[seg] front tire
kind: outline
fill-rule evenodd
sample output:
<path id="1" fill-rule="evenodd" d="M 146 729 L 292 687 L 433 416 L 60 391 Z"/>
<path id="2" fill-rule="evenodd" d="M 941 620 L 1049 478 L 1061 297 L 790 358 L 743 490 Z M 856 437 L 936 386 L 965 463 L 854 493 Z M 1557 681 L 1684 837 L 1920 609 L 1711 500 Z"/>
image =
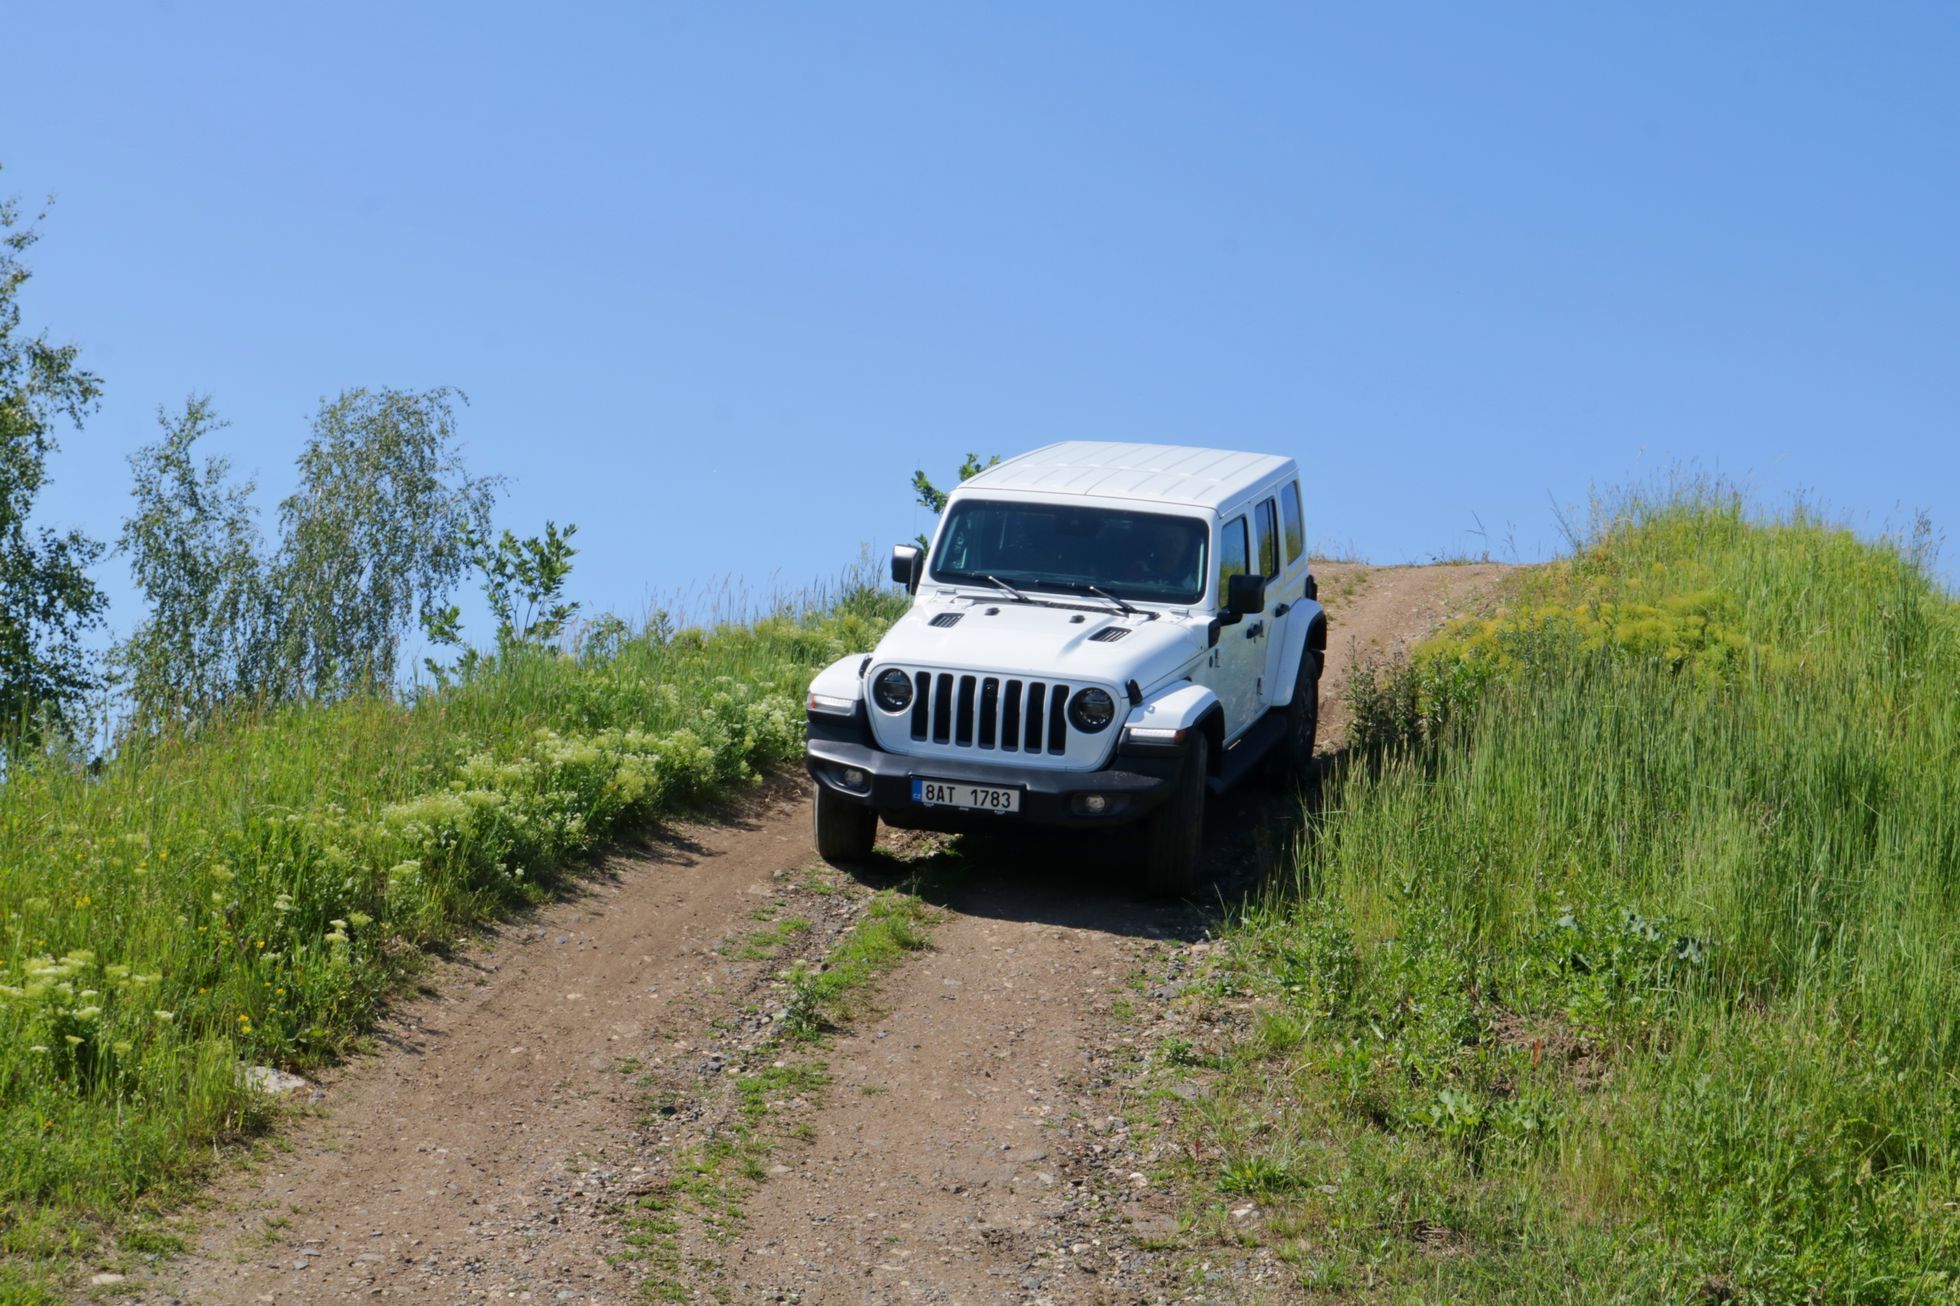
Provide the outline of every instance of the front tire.
<path id="1" fill-rule="evenodd" d="M 1146 883 L 1152 895 L 1180 898 L 1193 896 L 1201 886 L 1201 855 L 1209 744 L 1204 733 L 1194 733 L 1188 745 L 1177 785 L 1172 797 L 1148 815 L 1143 823 Z"/>
<path id="2" fill-rule="evenodd" d="M 815 787 L 813 811 L 814 838 L 818 854 L 825 862 L 838 866 L 846 866 L 864 861 L 871 855 L 877 831 L 877 813 L 872 807 L 849 801 L 819 782 Z"/>

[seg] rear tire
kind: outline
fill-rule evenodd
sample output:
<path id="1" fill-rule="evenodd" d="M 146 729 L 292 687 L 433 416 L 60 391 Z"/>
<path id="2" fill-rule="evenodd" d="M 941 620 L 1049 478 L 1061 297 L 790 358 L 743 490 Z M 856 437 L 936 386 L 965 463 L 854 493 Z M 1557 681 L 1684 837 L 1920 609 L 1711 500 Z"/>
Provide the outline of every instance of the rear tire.
<path id="1" fill-rule="evenodd" d="M 869 806 L 851 802 L 820 783 L 815 786 L 813 825 L 817 852 L 824 861 L 833 865 L 844 866 L 864 861 L 872 854 L 877 828 L 877 812 Z"/>
<path id="2" fill-rule="evenodd" d="M 1292 699 L 1286 707 L 1286 732 L 1281 742 L 1273 751 L 1274 759 L 1283 770 L 1285 778 L 1304 778 L 1312 764 L 1317 735 L 1319 683 L 1321 678 L 1322 654 L 1310 648 L 1303 648 Z"/>
<path id="3" fill-rule="evenodd" d="M 1193 896 L 1201 886 L 1201 854 L 1209 745 L 1205 734 L 1195 732 L 1188 745 L 1176 789 L 1169 799 L 1148 815 L 1142 825 L 1146 881 L 1152 895 L 1181 898 Z"/>

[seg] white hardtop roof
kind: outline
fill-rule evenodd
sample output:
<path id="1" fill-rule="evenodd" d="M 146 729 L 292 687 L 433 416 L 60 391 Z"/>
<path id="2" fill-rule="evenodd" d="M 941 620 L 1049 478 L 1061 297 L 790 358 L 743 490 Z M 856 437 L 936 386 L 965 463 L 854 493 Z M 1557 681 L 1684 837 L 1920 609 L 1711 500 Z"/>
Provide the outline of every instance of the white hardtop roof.
<path id="1" fill-rule="evenodd" d="M 1109 442 L 1071 441 L 1050 445 L 1007 460 L 968 479 L 958 489 L 1050 493 L 1151 501 L 1212 508 L 1223 507 L 1293 464 L 1290 459 L 1272 455 L 1184 446 Z"/>

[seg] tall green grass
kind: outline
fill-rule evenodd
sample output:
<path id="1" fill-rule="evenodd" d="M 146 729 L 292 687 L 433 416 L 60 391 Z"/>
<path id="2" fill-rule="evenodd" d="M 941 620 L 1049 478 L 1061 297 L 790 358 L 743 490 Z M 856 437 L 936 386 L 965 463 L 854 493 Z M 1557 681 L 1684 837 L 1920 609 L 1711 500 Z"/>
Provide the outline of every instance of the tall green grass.
<path id="1" fill-rule="evenodd" d="M 1237 1088 L 1196 1122 L 1220 1144 L 1226 1187 L 1261 1193 L 1286 1213 L 1271 1228 L 1306 1284 L 1498 1299 L 1951 1300 L 1960 1295 L 1960 610 L 1907 548 L 1865 542 L 1808 516 L 1753 522 L 1734 496 L 1705 492 L 1626 502 L 1601 518 L 1574 558 L 1524 577 L 1501 613 L 1449 627 L 1405 665 L 1358 678 L 1355 748 L 1304 842 L 1294 882 L 1250 913 L 1235 938 L 1236 982 L 1265 1000 L 1262 1038 L 1227 1060 Z"/>
<path id="2" fill-rule="evenodd" d="M 240 1082 L 240 1067 L 262 1063 L 304 1069 L 343 1053 L 421 950 L 472 921 L 545 895 L 599 844 L 795 757 L 803 740 L 801 699 L 811 668 L 874 643 L 899 606 L 862 585 L 823 607 L 715 629 L 612 631 L 576 652 L 517 651 L 446 691 L 291 707 L 212 724 L 190 736 L 132 737 L 99 772 L 32 761 L 14 764 L 0 788 L 0 1222 L 5 1252 L 30 1260 L 81 1251 L 109 1218 L 168 1195 L 220 1141 L 255 1127 L 263 1103 Z"/>

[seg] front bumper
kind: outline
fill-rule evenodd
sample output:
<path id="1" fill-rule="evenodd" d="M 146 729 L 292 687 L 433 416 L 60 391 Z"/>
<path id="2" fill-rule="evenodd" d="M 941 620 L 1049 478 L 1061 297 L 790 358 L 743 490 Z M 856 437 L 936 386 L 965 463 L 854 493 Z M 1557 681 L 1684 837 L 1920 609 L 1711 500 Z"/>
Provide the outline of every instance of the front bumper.
<path id="1" fill-rule="evenodd" d="M 950 832 L 1003 829 L 1018 825 L 1083 828 L 1114 827 L 1136 821 L 1171 796 L 1181 771 L 1181 754 L 1117 752 L 1107 768 L 1094 771 L 1057 771 L 1016 766 L 1010 757 L 985 761 L 926 759 L 889 753 L 874 746 L 868 731 L 846 718 L 822 719 L 812 713 L 805 764 L 815 782 L 848 801 L 873 807 L 884 822 L 895 827 Z M 998 814 L 916 804 L 912 798 L 912 779 L 922 777 L 1020 789 L 1020 812 Z M 1105 810 L 1097 814 L 1078 810 L 1077 797 L 1092 794 L 1104 796 Z M 843 773 L 854 769 L 865 774 L 863 785 L 847 785 Z"/>

